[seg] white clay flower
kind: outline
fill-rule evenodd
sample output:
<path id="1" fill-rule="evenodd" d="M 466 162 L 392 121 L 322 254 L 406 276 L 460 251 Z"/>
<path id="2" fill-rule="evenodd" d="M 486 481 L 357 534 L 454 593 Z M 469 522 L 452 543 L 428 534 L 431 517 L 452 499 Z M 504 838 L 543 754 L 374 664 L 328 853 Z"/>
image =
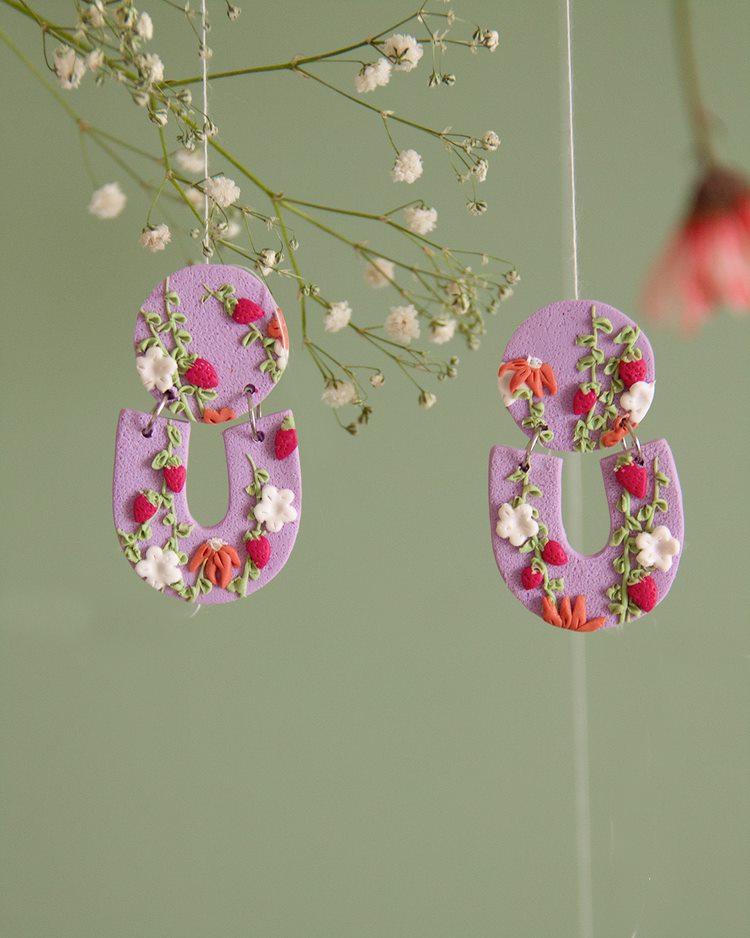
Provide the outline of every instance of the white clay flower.
<path id="1" fill-rule="evenodd" d="M 358 92 L 363 93 L 372 91 L 379 87 L 387 85 L 390 79 L 392 67 L 391 62 L 385 58 L 379 58 L 376 62 L 367 64 L 362 68 L 355 78 L 355 86 Z"/>
<path id="2" fill-rule="evenodd" d="M 273 350 L 276 357 L 276 363 L 279 370 L 284 371 L 288 365 L 289 353 L 289 349 L 281 339 L 276 339 Z"/>
<path id="3" fill-rule="evenodd" d="M 456 320 L 452 318 L 446 319 L 433 319 L 430 325 L 430 341 L 438 345 L 445 344 L 453 338 L 457 325 Z"/>
<path id="4" fill-rule="evenodd" d="M 93 192 L 88 205 L 88 212 L 99 219 L 112 219 L 117 217 L 123 210 L 127 201 L 127 197 L 120 187 L 118 181 L 106 184 Z"/>
<path id="5" fill-rule="evenodd" d="M 499 148 L 501 142 L 499 136 L 493 131 L 488 131 L 481 137 L 481 144 L 486 151 L 493 152 Z"/>
<path id="6" fill-rule="evenodd" d="M 240 198 L 240 189 L 232 179 L 222 175 L 217 177 L 208 179 L 206 183 L 206 190 L 210 198 L 221 208 L 228 208 Z"/>
<path id="7" fill-rule="evenodd" d="M 627 411 L 632 419 L 633 423 L 638 424 L 642 421 L 649 409 L 652 403 L 655 391 L 655 382 L 651 383 L 640 381 L 635 383 L 627 390 L 621 394 L 620 403 L 623 410 Z"/>
<path id="8" fill-rule="evenodd" d="M 383 46 L 383 52 L 393 64 L 394 68 L 399 71 L 409 72 L 417 67 L 423 55 L 423 47 L 412 35 L 394 34 L 387 39 Z"/>
<path id="9" fill-rule="evenodd" d="M 391 171 L 391 177 L 394 182 L 403 182 L 409 184 L 413 183 L 422 176 L 423 170 L 422 158 L 418 152 L 412 149 L 408 149 L 399 151 Z"/>
<path id="10" fill-rule="evenodd" d="M 149 226 L 143 229 L 140 236 L 139 241 L 142 246 L 155 253 L 164 250 L 171 240 L 171 232 L 167 225 L 163 223 L 157 226 Z"/>
<path id="11" fill-rule="evenodd" d="M 350 305 L 347 301 L 340 301 L 330 305 L 328 312 L 324 318 L 324 328 L 326 332 L 333 333 L 339 332 L 347 326 L 351 320 L 352 312 Z"/>
<path id="12" fill-rule="evenodd" d="M 135 32 L 142 40 L 147 41 L 152 40 L 154 31 L 152 19 L 147 12 L 141 12 L 135 24 Z"/>
<path id="13" fill-rule="evenodd" d="M 388 286 L 394 277 L 395 267 L 394 262 L 379 257 L 367 263 L 364 272 L 365 279 L 370 286 L 374 288 L 382 288 Z"/>
<path id="14" fill-rule="evenodd" d="M 260 273 L 265 277 L 271 273 L 278 262 L 279 258 L 277 252 L 271 249 L 262 249 L 259 253 L 256 259 L 256 266 Z"/>
<path id="15" fill-rule="evenodd" d="M 517 397 L 510 390 L 510 385 L 515 375 L 512 370 L 508 370 L 503 375 L 498 377 L 498 389 L 505 406 L 509 407 L 518 402 L 521 398 Z M 527 384 L 523 382 L 518 389 L 524 388 L 528 388 Z"/>
<path id="16" fill-rule="evenodd" d="M 402 306 L 392 307 L 390 312 L 385 321 L 385 330 L 391 340 L 407 345 L 414 339 L 419 338 L 420 328 L 417 312 L 413 304 Z"/>
<path id="17" fill-rule="evenodd" d="M 254 517 L 260 523 L 265 524 L 268 531 L 272 533 L 278 533 L 282 528 L 284 524 L 296 521 L 297 517 L 297 511 L 291 504 L 295 497 L 294 492 L 288 489 L 278 489 L 272 485 L 267 484 L 262 487 L 260 499 L 253 508 Z"/>
<path id="18" fill-rule="evenodd" d="M 197 149 L 191 152 L 185 149 L 180 149 L 177 153 L 175 157 L 177 163 L 180 168 L 188 173 L 194 174 L 203 173 L 204 167 L 204 157 L 203 152 Z"/>
<path id="19" fill-rule="evenodd" d="M 184 581 L 179 565 L 179 559 L 177 553 L 172 550 L 165 550 L 155 545 L 148 547 L 145 558 L 136 563 L 135 568 L 136 573 L 154 588 L 161 591 L 166 587 L 175 585 Z"/>
<path id="20" fill-rule="evenodd" d="M 680 548 L 678 540 L 674 538 L 668 528 L 663 525 L 659 525 L 650 532 L 641 532 L 636 537 L 636 545 L 639 550 L 636 559 L 641 566 L 648 567 L 653 567 L 658 570 L 665 572 L 671 568 L 674 557 L 678 555 Z"/>
<path id="21" fill-rule="evenodd" d="M 332 408 L 338 408 L 353 403 L 357 397 L 357 392 L 354 384 L 348 381 L 338 381 L 331 379 L 327 381 L 321 396 L 322 401 Z"/>
<path id="22" fill-rule="evenodd" d="M 437 401 L 437 397 L 434 393 L 422 390 L 420 393 L 418 401 L 420 408 L 427 410 L 431 409 Z"/>
<path id="23" fill-rule="evenodd" d="M 424 235 L 430 233 L 436 227 L 438 216 L 438 211 L 434 208 L 419 206 L 409 206 L 404 211 L 404 217 L 408 228 L 413 232 L 419 235 Z"/>
<path id="24" fill-rule="evenodd" d="M 509 541 L 511 545 L 518 547 L 522 546 L 528 538 L 536 536 L 539 530 L 538 522 L 532 517 L 532 506 L 527 503 L 523 503 L 514 508 L 508 503 L 503 503 L 498 510 L 498 521 L 496 527 L 496 532 L 498 536 Z"/>
<path id="25" fill-rule="evenodd" d="M 169 355 L 164 353 L 160 346 L 155 345 L 149 348 L 143 356 L 136 357 L 136 365 L 140 378 L 146 389 L 150 391 L 157 387 L 162 393 L 172 388 L 174 381 L 174 376 L 177 371 L 177 362 Z"/>
<path id="26" fill-rule="evenodd" d="M 53 67 L 61 87 L 66 90 L 77 89 L 86 71 L 86 62 L 76 54 L 75 50 L 65 45 L 57 48 L 54 53 Z"/>

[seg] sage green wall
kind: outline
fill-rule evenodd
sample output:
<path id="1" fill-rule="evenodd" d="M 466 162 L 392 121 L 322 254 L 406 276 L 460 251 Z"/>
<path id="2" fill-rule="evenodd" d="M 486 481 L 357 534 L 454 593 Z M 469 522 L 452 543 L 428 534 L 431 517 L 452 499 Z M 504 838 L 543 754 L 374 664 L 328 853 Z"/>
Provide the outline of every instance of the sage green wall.
<path id="1" fill-rule="evenodd" d="M 110 224 L 91 221 L 76 131 L 50 97 L 3 47 L 3 425 L 2 649 L 0 679 L 3 938 L 564 938 L 578 935 L 570 645 L 583 640 L 588 658 L 594 930 L 601 938 L 738 938 L 748 930 L 748 701 L 747 524 L 747 322 L 722 314 L 691 343 L 646 323 L 658 360 L 658 392 L 645 436 L 669 438 L 681 473 L 688 533 L 676 588 L 654 614 L 622 631 L 582 639 L 547 627 L 522 611 L 497 574 L 489 543 L 485 475 L 489 446 L 521 439 L 494 390 L 497 361 L 509 334 L 528 313 L 568 291 L 564 214 L 560 8 L 549 0 L 460 0 L 457 12 L 502 30 L 502 48 L 493 56 L 452 56 L 458 85 L 428 95 L 423 72 L 398 78 L 381 100 L 444 125 L 497 130 L 504 139 L 484 188 L 492 212 L 472 221 L 435 148 L 418 193 L 440 205 L 440 234 L 514 258 L 524 279 L 477 354 L 462 354 L 462 374 L 426 415 L 390 375 L 370 429 L 356 440 L 341 433 L 320 403 L 314 369 L 299 349 L 272 405 L 294 407 L 300 429 L 306 507 L 297 547 L 284 574 L 254 599 L 199 614 L 154 595 L 126 568 L 111 528 L 110 491 L 113 439 L 119 407 L 148 407 L 135 375 L 130 344 L 135 310 L 154 282 L 184 261 L 178 249 L 147 257 L 135 243 L 144 208 L 134 188 L 124 218 Z M 577 0 L 575 13 L 582 292 L 634 313 L 641 276 L 680 207 L 692 170 L 665 3 Z M 223 133 L 267 179 L 336 204 L 393 205 L 388 149 L 377 121 L 290 75 L 216 84 L 211 105 Z M 232 29 L 215 1 L 215 67 L 327 48 L 396 19 L 409 0 L 251 3 Z M 721 117 L 720 146 L 728 161 L 749 166 L 750 9 L 740 0 L 694 5 L 706 94 Z M 328 288 L 377 320 L 383 299 L 365 288 L 351 257 L 301 229 L 304 255 Z M 206 523 L 220 519 L 227 501 L 220 435 L 197 430 L 191 453 L 191 505 Z M 110 91 L 89 86 L 70 98 L 90 118 L 145 139 L 143 117 Z M 596 456 L 582 468 L 592 500 L 581 546 L 595 551 L 605 538 L 606 516 Z M 160 10 L 154 46 L 175 73 L 190 67 L 183 34 L 164 37 Z M 39 36 L 20 16 L 0 6 L 0 24 L 38 59 Z M 101 182 L 123 177 L 96 156 Z M 285 309 L 293 310 L 292 289 L 274 287 Z"/>

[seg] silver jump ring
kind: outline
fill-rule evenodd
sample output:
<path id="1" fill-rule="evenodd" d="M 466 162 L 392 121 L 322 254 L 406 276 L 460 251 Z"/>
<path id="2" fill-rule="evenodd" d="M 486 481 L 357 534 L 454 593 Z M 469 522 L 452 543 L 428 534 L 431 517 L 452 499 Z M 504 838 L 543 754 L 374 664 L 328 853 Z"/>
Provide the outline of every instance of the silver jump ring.
<path id="1" fill-rule="evenodd" d="M 258 429 L 257 422 L 262 416 L 262 410 L 260 404 L 253 406 L 252 399 L 257 390 L 253 384 L 247 384 L 244 389 L 248 402 L 248 409 L 252 440 L 256 442 L 263 442 L 265 438 L 264 432 Z"/>
<path id="2" fill-rule="evenodd" d="M 623 424 L 626 428 L 633 441 L 636 454 L 635 458 L 638 465 L 643 465 L 645 461 L 642 448 L 634 427 L 631 422 L 629 412 L 624 417 Z M 627 453 L 631 448 L 626 444 L 626 438 L 623 438 L 622 443 L 623 448 Z"/>
<path id="3" fill-rule="evenodd" d="M 530 457 L 541 436 L 541 433 L 550 428 L 545 424 L 538 424 L 526 447 L 524 458 L 519 467 L 522 471 L 527 472 L 530 467 Z"/>
<path id="4" fill-rule="evenodd" d="M 148 438 L 152 436 L 154 424 L 166 405 L 175 401 L 178 395 L 174 389 L 171 388 L 164 392 L 162 398 L 153 409 L 146 427 L 141 431 L 143 437 Z"/>

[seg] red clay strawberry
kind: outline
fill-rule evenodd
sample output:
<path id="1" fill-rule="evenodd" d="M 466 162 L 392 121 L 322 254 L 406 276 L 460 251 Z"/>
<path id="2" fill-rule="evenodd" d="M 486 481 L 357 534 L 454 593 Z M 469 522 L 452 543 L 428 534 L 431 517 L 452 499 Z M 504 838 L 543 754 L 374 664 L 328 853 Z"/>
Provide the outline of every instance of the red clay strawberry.
<path id="1" fill-rule="evenodd" d="M 193 385 L 205 389 L 209 389 L 216 388 L 219 383 L 219 378 L 212 364 L 208 361 L 201 358 L 197 358 L 185 375 L 187 381 Z"/>
<path id="2" fill-rule="evenodd" d="M 522 585 L 527 590 L 533 589 L 539 586 L 543 580 L 543 575 L 540 571 L 536 570 L 529 566 L 523 569 L 521 576 Z"/>
<path id="3" fill-rule="evenodd" d="M 282 422 L 280 429 L 277 431 L 275 439 L 275 455 L 278 460 L 282 460 L 288 457 L 297 447 L 298 443 L 294 420 L 292 416 L 287 416 Z"/>
<path id="4" fill-rule="evenodd" d="M 134 520 L 139 524 L 143 524 L 153 517 L 157 510 L 157 506 L 143 493 L 139 493 L 134 500 L 133 511 Z"/>
<path id="5" fill-rule="evenodd" d="M 258 569 L 262 569 L 269 562 L 271 555 L 271 546 L 269 541 L 264 535 L 259 538 L 254 538 L 247 541 L 245 545 L 248 554 L 251 560 Z"/>
<path id="6" fill-rule="evenodd" d="M 634 384 L 645 379 L 647 371 L 646 363 L 643 359 L 630 361 L 621 361 L 618 367 L 619 375 L 625 386 L 629 388 Z"/>
<path id="7" fill-rule="evenodd" d="M 166 485 L 173 492 L 177 493 L 183 490 L 186 478 L 186 470 L 184 466 L 179 465 L 177 466 L 168 466 L 163 469 L 163 474 Z"/>
<path id="8" fill-rule="evenodd" d="M 641 499 L 646 497 L 648 482 L 648 474 L 646 468 L 633 462 L 622 466 L 615 471 L 615 477 L 618 483 L 627 491 L 634 496 Z"/>
<path id="9" fill-rule="evenodd" d="M 262 318 L 265 314 L 263 308 L 248 298 L 239 298 L 231 315 L 234 322 L 244 325 L 254 322 Z"/>
<path id="10" fill-rule="evenodd" d="M 586 393 L 579 388 L 575 394 L 573 404 L 573 410 L 575 415 L 581 415 L 590 411 L 597 401 L 597 394 L 593 389 Z"/>
<path id="11" fill-rule="evenodd" d="M 560 566 L 564 565 L 569 561 L 566 553 L 562 546 L 559 542 L 553 540 L 549 540 L 544 547 L 542 551 L 542 558 L 548 564 L 554 566 Z"/>
<path id="12" fill-rule="evenodd" d="M 658 597 L 656 585 L 653 579 L 649 575 L 645 579 L 638 583 L 628 586 L 628 594 L 630 598 L 642 611 L 649 612 L 655 607 Z"/>

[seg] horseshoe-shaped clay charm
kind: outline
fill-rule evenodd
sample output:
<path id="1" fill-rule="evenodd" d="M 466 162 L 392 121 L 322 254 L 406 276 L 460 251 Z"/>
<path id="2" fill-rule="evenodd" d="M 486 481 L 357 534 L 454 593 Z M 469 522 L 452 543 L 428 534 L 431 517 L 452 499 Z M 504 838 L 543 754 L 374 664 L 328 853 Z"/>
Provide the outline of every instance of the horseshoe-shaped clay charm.
<path id="1" fill-rule="evenodd" d="M 136 366 L 142 383 L 159 401 L 152 414 L 123 409 L 118 423 L 113 484 L 114 522 L 123 551 L 139 576 L 158 591 L 192 602 L 218 604 L 248 595 L 269 582 L 285 565 L 295 542 L 300 513 L 301 477 L 295 425 L 291 410 L 259 418 L 258 406 L 282 376 L 288 360 L 289 344 L 283 316 L 264 283 L 245 269 L 221 265 L 197 265 L 180 270 L 155 287 L 138 314 L 135 335 Z M 190 423 L 221 424 L 248 411 L 252 404 L 251 421 L 224 430 L 229 486 L 229 508 L 222 522 L 210 528 L 201 527 L 190 515 L 186 493 Z M 170 417 L 158 416 L 165 408 Z"/>
<path id="2" fill-rule="evenodd" d="M 596 300 L 560 301 L 538 310 L 521 325 L 509 341 L 498 374 L 499 391 L 509 412 L 531 440 L 526 450 L 495 446 L 490 452 L 489 491 L 492 545 L 499 571 L 515 597 L 549 624 L 574 631 L 589 632 L 622 624 L 651 611 L 667 594 L 676 576 L 684 537 L 683 507 L 676 467 L 669 445 L 663 439 L 641 445 L 634 434 L 653 401 L 655 385 L 654 356 L 650 344 L 637 325 L 620 311 Z M 577 554 L 567 541 L 562 522 L 562 459 L 531 452 L 538 441 L 557 451 L 589 452 L 623 443 L 624 451 L 600 461 L 611 520 L 610 540 L 600 552 L 591 556 Z"/>

